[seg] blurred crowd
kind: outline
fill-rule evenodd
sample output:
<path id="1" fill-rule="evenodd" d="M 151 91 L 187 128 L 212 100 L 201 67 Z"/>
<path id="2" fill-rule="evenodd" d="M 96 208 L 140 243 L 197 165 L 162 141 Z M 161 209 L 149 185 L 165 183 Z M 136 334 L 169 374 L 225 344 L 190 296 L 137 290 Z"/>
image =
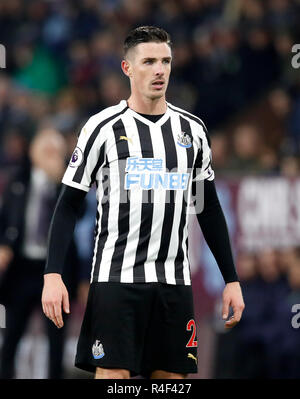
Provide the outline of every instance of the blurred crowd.
<path id="1" fill-rule="evenodd" d="M 237 263 L 246 307 L 240 324 L 228 334 L 224 333 L 216 323 L 216 328 L 219 332 L 217 342 L 214 374 L 214 378 L 275 378 L 300 378 L 299 364 L 300 360 L 299 335 L 300 321 L 300 246 L 279 251 L 268 249 L 256 254 L 242 253 L 238 256 Z"/>
<path id="2" fill-rule="evenodd" d="M 299 172 L 300 132 L 300 73 L 291 64 L 293 44 L 300 43 L 300 0 L 168 0 L 162 1 L 152 0 L 29 0 L 25 2 L 20 0 L 0 1 L 0 41 L 6 48 L 6 69 L 0 70 L 0 169 L 16 166 L 26 151 L 28 142 L 40 126 L 49 125 L 62 133 L 72 147 L 80 126 L 89 116 L 105 107 L 116 103 L 128 95 L 128 83 L 120 69 L 123 39 L 131 28 L 145 24 L 157 25 L 166 29 L 172 36 L 174 58 L 172 75 L 168 92 L 169 101 L 194 113 L 203 119 L 207 125 L 212 138 L 215 168 L 222 174 L 243 174 L 256 173 L 295 175 Z"/>
<path id="3" fill-rule="evenodd" d="M 167 97 L 168 101 L 193 113 L 203 119 L 210 133 L 214 167 L 217 177 L 239 177 L 253 175 L 297 177 L 300 173 L 300 68 L 292 68 L 292 46 L 300 41 L 300 0 L 44 0 L 0 0 L 0 43 L 6 47 L 6 69 L 0 69 L 0 194 L 4 191 L 17 170 L 29 161 L 32 141 L 37 134 L 59 136 L 64 139 L 63 156 L 66 163 L 74 148 L 80 128 L 91 115 L 129 96 L 129 83 L 120 68 L 123 41 L 129 29 L 142 25 L 157 25 L 170 32 L 173 44 L 173 57 L 172 71 Z M 299 302 L 300 280 L 300 250 L 292 248 L 280 253 L 272 249 L 258 254 L 241 254 L 237 260 L 247 306 L 241 324 L 229 334 L 219 333 L 215 377 L 283 376 L 299 374 L 294 366 L 300 359 L 299 353 L 295 350 L 297 329 L 290 330 L 291 304 Z M 2 252 L 0 266 L 10 259 L 10 254 Z M 51 145 L 45 153 L 45 157 L 54 155 Z M 59 178 L 48 175 L 57 184 Z M 82 298 L 87 295 L 84 285 Z M 78 280 L 88 278 L 87 273 Z"/>

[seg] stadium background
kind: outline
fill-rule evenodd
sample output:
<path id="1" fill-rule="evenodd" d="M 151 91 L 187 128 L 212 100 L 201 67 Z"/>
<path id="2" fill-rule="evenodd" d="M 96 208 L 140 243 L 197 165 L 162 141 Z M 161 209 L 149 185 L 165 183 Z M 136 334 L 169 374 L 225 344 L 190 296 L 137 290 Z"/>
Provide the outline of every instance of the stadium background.
<path id="1" fill-rule="evenodd" d="M 51 126 L 63 136 L 71 153 L 80 127 L 90 115 L 128 96 L 128 83 L 121 73 L 122 41 L 128 30 L 139 25 L 151 24 L 165 28 L 172 36 L 174 57 L 172 74 L 167 97 L 168 101 L 195 114 L 204 120 L 210 133 L 218 192 L 228 223 L 246 305 L 242 321 L 234 330 L 225 333 L 221 319 L 220 303 L 223 284 L 219 271 L 201 236 L 199 227 L 192 217 L 190 228 L 190 254 L 198 332 L 199 372 L 194 378 L 268 378 L 299 377 L 300 346 L 299 339 L 300 330 L 292 327 L 292 305 L 300 302 L 300 192 L 299 165 L 300 143 L 300 69 L 292 67 L 292 45 L 300 42 L 300 1 L 284 0 L 138 0 L 40 0 L 0 0 L 0 43 L 6 47 L 6 68 L 0 71 L 0 198 L 9 180 L 26 154 L 31 139 L 41 126 Z M 41 324 L 41 309 L 37 309 L 18 351 L 17 378 L 46 378 L 47 360 L 47 343 Z M 73 358 L 85 302 L 78 301 L 71 304 L 72 313 L 69 325 L 64 361 L 66 378 L 87 378 L 91 376 L 73 368 Z M 88 263 L 91 249 L 86 238 L 94 226 L 94 205 L 93 192 L 89 196 L 86 214 L 77 226 L 76 236 L 83 265 Z"/>

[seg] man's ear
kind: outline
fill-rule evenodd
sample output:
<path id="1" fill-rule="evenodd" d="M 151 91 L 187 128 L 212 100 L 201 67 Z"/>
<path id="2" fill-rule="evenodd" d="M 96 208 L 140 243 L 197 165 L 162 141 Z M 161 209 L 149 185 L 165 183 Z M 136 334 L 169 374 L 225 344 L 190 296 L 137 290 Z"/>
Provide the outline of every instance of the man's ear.
<path id="1" fill-rule="evenodd" d="M 126 76 L 131 77 L 131 67 L 129 62 L 125 59 L 121 61 L 121 67 L 123 71 Z"/>

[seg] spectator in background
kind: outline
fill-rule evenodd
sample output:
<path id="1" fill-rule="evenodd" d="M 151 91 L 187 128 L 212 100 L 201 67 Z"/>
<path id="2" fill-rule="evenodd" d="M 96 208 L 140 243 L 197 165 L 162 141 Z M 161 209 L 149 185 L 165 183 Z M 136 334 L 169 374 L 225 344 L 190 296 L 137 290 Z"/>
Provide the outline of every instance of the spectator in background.
<path id="1" fill-rule="evenodd" d="M 228 138 L 225 132 L 219 131 L 215 131 L 211 136 L 211 145 L 213 157 L 214 168 L 218 173 L 220 177 L 228 174 L 228 165 L 230 157 L 229 142 Z"/>
<path id="2" fill-rule="evenodd" d="M 11 88 L 11 83 L 8 77 L 4 75 L 0 76 L 0 144 L 2 141 L 2 135 L 7 122 L 8 117 L 7 113 L 9 108 L 10 98 L 9 96 Z"/>
<path id="3" fill-rule="evenodd" d="M 96 33 L 92 38 L 89 46 L 92 59 L 96 68 L 96 79 L 98 75 L 99 77 L 99 72 L 104 75 L 108 73 L 116 73 L 116 76 L 119 69 L 120 62 L 122 55 L 121 50 L 117 46 L 116 40 L 116 35 L 113 31 L 109 30 L 104 30 L 104 31 Z"/>
<path id="4" fill-rule="evenodd" d="M 279 166 L 279 162 L 278 155 L 275 149 L 270 146 L 265 145 L 261 150 L 261 153 L 258 159 L 260 165 L 261 171 L 261 173 L 265 176 L 274 176 L 278 175 L 279 169 L 278 164 Z"/>
<path id="5" fill-rule="evenodd" d="M 260 323 L 262 318 L 260 310 L 261 304 L 259 302 L 260 289 L 257 284 L 257 260 L 255 254 L 244 252 L 240 252 L 237 257 L 237 267 L 241 284 L 245 293 L 244 297 L 249 308 L 243 313 L 243 321 L 236 330 L 226 331 L 223 326 L 217 332 L 213 378 L 254 378 L 260 376 L 264 367 L 263 356 L 261 353 L 261 349 L 257 342 L 257 335 L 259 335 Z"/>
<path id="6" fill-rule="evenodd" d="M 24 160 L 27 155 L 28 147 L 28 142 L 21 129 L 16 127 L 14 128 L 10 128 L 5 132 L 5 136 L 3 138 L 2 149 L 4 154 L 1 161 L 2 166 L 6 168 L 15 168 L 19 166 Z"/>
<path id="7" fill-rule="evenodd" d="M 286 31 L 278 32 L 274 38 L 274 45 L 276 50 L 278 54 L 281 70 L 281 75 L 279 79 L 282 85 L 288 88 L 292 87 L 292 86 L 297 80 L 299 72 L 295 69 L 291 67 L 291 50 L 294 44 L 294 40 L 292 36 L 287 29 Z"/>
<path id="8" fill-rule="evenodd" d="M 97 70 L 96 65 L 91 58 L 88 43 L 82 40 L 78 40 L 72 42 L 69 47 L 68 58 L 68 76 L 69 82 L 73 85 L 77 87 L 82 87 L 91 84 L 96 77 L 97 73 L 100 73 Z"/>
<path id="9" fill-rule="evenodd" d="M 4 336 L 0 362 L 0 378 L 14 378 L 14 367 L 16 350 L 19 342 L 25 331 L 31 315 L 36 307 L 41 307 L 40 300 L 43 283 L 43 273 L 47 248 L 47 236 L 51 218 L 57 198 L 58 186 L 65 168 L 65 144 L 62 136 L 57 131 L 48 129 L 38 132 L 30 146 L 30 159 L 24 162 L 19 171 L 9 184 L 5 192 L 0 217 L 0 270 L 1 274 L 0 297 L 0 302 L 6 306 L 7 321 Z M 62 361 L 65 330 L 59 330 L 45 318 L 50 351 L 49 378 L 61 378 L 63 374 Z M 77 283 L 76 271 L 78 264 L 76 249 L 73 244 L 69 254 L 68 268 L 65 277 L 73 298 Z"/>
<path id="10" fill-rule="evenodd" d="M 243 315 L 243 319 L 237 329 L 227 334 L 219 333 L 217 342 L 215 374 L 214 378 L 283 378 L 289 375 L 290 369 L 284 370 L 281 364 L 282 359 L 285 358 L 285 363 L 291 358 L 291 351 L 286 350 L 290 334 L 295 332 L 290 329 L 291 319 L 291 306 L 288 310 L 287 304 L 290 300 L 291 291 L 286 277 L 292 275 L 290 266 L 296 257 L 290 253 L 283 258 L 279 257 L 277 251 L 270 249 L 266 249 L 257 254 L 241 252 L 237 258 L 237 266 L 247 308 Z M 280 259 L 285 259 L 285 266 L 280 264 Z M 233 351 L 231 355 L 228 350 Z M 295 274 L 298 269 L 294 269 Z"/>
<path id="11" fill-rule="evenodd" d="M 298 74 L 298 78 L 297 85 L 295 85 L 295 88 L 293 96 L 293 102 L 291 107 L 291 111 L 288 122 L 289 131 L 289 135 L 291 140 L 294 151 L 292 152 L 299 157 L 300 151 L 300 79 Z"/>
<path id="12" fill-rule="evenodd" d="M 31 90 L 51 96 L 56 95 L 65 84 L 66 80 L 64 65 L 60 63 L 59 59 L 55 58 L 53 54 L 48 51 L 48 49 L 41 45 L 36 45 L 32 42 L 33 38 L 30 38 L 30 41 L 23 43 L 23 39 L 15 49 L 16 70 L 14 75 L 14 79 L 16 83 Z"/>
<path id="13" fill-rule="evenodd" d="M 299 379 L 300 375 L 299 364 L 300 360 L 299 337 L 299 316 L 295 313 L 299 313 L 299 306 L 297 306 L 300 302 L 300 247 L 284 250 L 279 252 L 279 260 L 281 265 L 281 269 L 285 270 L 289 287 L 287 295 L 283 296 L 278 304 L 276 318 L 277 316 L 279 327 L 279 335 L 277 343 L 274 349 L 278 354 L 278 361 L 273 363 L 271 368 L 272 372 L 272 377 L 277 378 L 294 378 Z"/>
<path id="14" fill-rule="evenodd" d="M 260 172 L 261 167 L 258 160 L 260 153 L 262 142 L 262 138 L 258 130 L 254 125 L 247 124 L 238 125 L 233 134 L 232 141 L 233 139 L 233 151 L 234 151 L 232 159 L 230 163 L 230 167 L 233 172 L 252 174 L 256 174 Z"/>
<path id="15" fill-rule="evenodd" d="M 289 178 L 295 178 L 300 176 L 299 159 L 298 157 L 290 155 L 291 156 L 287 156 L 283 157 L 280 163 L 280 172 L 282 176 Z"/>
<path id="16" fill-rule="evenodd" d="M 296 262 L 299 250 L 297 252 L 297 249 L 293 247 L 289 247 L 285 248 L 281 248 L 281 249 L 277 251 L 278 257 L 278 262 L 281 273 L 287 275 L 289 269 L 291 265 L 292 265 Z"/>
<path id="17" fill-rule="evenodd" d="M 265 25 L 261 24 L 262 25 L 253 25 L 246 31 L 245 42 L 241 50 L 241 54 L 243 79 L 243 85 L 248 101 L 261 96 L 266 90 L 271 88 L 272 83 L 278 79 L 280 70 L 278 56 L 275 50 L 269 33 Z"/>
<path id="18" fill-rule="evenodd" d="M 104 79 L 99 82 L 99 93 L 101 100 L 101 105 L 99 105 L 99 108 L 103 109 L 116 103 L 121 98 L 126 98 L 129 94 L 129 89 L 126 81 L 119 75 L 113 74 L 115 73 L 111 73 L 106 75 Z"/>
<path id="19" fill-rule="evenodd" d="M 71 1 L 40 3 L 36 1 L 25 2 L 16 1 L 3 3 L 0 12 L 0 35 L 2 43 L 12 50 L 8 52 L 7 71 L 9 75 L 6 86 L 0 84 L 5 97 L 4 104 L 0 94 L 0 125 L 2 134 L 11 127 L 12 121 L 19 120 L 37 123 L 45 115 L 37 114 L 37 106 L 31 106 L 38 95 L 45 104 L 45 97 L 51 99 L 50 113 L 54 113 L 61 89 L 71 93 L 78 109 L 83 110 L 82 120 L 88 115 L 97 112 L 97 106 L 107 100 L 105 94 L 96 87 L 107 88 L 106 79 L 118 69 L 122 56 L 121 48 L 114 40 L 138 24 L 154 24 L 169 30 L 177 44 L 174 49 L 176 62 L 173 67 L 174 81 L 170 82 L 169 102 L 175 97 L 178 103 L 206 119 L 209 129 L 218 129 L 234 115 L 265 94 L 275 84 L 281 84 L 290 100 L 291 114 L 288 118 L 288 131 L 281 134 L 291 136 L 295 150 L 299 153 L 298 126 L 299 112 L 298 101 L 298 71 L 290 67 L 291 44 L 298 42 L 299 28 L 297 22 L 300 10 L 298 3 L 283 0 L 263 3 L 258 0 L 239 1 L 235 0 L 185 1 L 163 1 L 149 0 L 141 2 L 117 0 L 113 2 L 84 1 L 80 3 Z M 262 161 L 262 171 L 266 168 L 268 173 L 273 173 L 272 149 L 278 152 L 274 145 L 274 127 L 262 118 L 257 118 L 264 133 L 263 139 L 267 154 Z M 7 96 L 8 91 L 15 92 L 16 87 L 28 91 L 22 96 Z M 31 124 L 29 129 L 31 133 L 37 129 Z M 18 85 L 12 89 L 11 83 Z"/>
<path id="20" fill-rule="evenodd" d="M 291 108 L 291 99 L 286 90 L 281 87 L 275 87 L 269 94 L 267 97 L 267 102 L 263 110 L 264 114 L 268 113 L 268 117 L 267 124 L 268 128 L 265 133 L 265 141 L 273 148 L 278 152 L 283 151 L 292 153 L 294 151 L 290 148 L 287 147 L 291 144 L 285 142 L 288 138 L 288 122 L 290 114 Z"/>
<path id="21" fill-rule="evenodd" d="M 277 370 L 280 364 L 281 342 L 280 338 L 282 325 L 282 318 L 278 311 L 282 303 L 289 293 L 289 287 L 286 274 L 283 274 L 279 264 L 279 260 L 277 255 L 277 251 L 273 249 L 265 249 L 258 254 L 258 260 L 257 264 L 259 276 L 257 284 L 260 291 L 259 296 L 251 307 L 261 308 L 261 319 L 257 338 L 262 350 L 261 353 L 264 357 L 264 361 L 265 367 L 263 373 L 263 378 L 275 378 L 279 377 Z"/>

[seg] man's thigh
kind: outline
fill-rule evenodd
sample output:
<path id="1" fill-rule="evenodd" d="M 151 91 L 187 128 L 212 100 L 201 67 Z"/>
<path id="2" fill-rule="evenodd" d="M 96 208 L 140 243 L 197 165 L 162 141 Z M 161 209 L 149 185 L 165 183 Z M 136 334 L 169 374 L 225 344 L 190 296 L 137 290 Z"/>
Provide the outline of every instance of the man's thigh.
<path id="1" fill-rule="evenodd" d="M 96 368 L 129 370 L 132 376 L 140 374 L 149 377 L 153 371 L 158 370 L 171 373 L 184 374 L 197 371 L 196 362 L 197 348 L 186 346 L 187 342 L 192 340 L 190 335 L 197 332 L 187 330 L 188 321 L 193 320 L 193 303 L 191 287 L 180 287 L 157 283 L 136 284 L 114 283 L 92 283 L 86 311 L 78 343 L 75 365 L 80 368 L 95 372 Z"/>
<path id="2" fill-rule="evenodd" d="M 153 292 L 153 287 L 151 284 L 107 283 L 93 283 L 90 290 L 88 301 L 77 348 L 77 352 L 75 365 L 86 370 L 93 371 L 97 368 L 102 369 L 112 369 L 129 370 L 133 376 L 139 374 L 142 361 L 149 318 L 151 311 Z"/>
<path id="3" fill-rule="evenodd" d="M 129 370 L 119 369 L 111 369 L 101 368 L 97 367 L 96 370 L 95 375 L 95 379 L 129 379 L 130 377 L 130 372 Z"/>
<path id="4" fill-rule="evenodd" d="M 180 378 L 189 373 L 197 373 L 197 344 L 196 325 L 194 317 L 193 295 L 191 286 L 180 286 L 161 284 L 159 288 L 156 302 L 148 331 L 147 342 L 143 364 L 144 369 L 149 369 L 150 373 L 155 372 L 153 375 L 160 375 L 160 379 L 169 372 L 168 378 L 173 378 L 173 374 L 177 374 L 176 378 Z"/>
<path id="5" fill-rule="evenodd" d="M 150 378 L 153 379 L 185 379 L 187 376 L 187 374 L 184 374 L 167 372 L 163 370 L 156 370 L 152 372 Z"/>

